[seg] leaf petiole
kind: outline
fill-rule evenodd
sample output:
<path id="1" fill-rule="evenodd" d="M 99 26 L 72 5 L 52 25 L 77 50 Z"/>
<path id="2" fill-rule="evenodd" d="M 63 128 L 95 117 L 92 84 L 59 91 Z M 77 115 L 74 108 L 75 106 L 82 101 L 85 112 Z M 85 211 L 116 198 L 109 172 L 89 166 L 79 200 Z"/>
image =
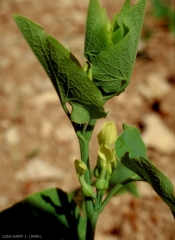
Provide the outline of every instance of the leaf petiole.
<path id="1" fill-rule="evenodd" d="M 124 186 L 129 183 L 137 181 L 145 181 L 142 178 L 137 175 L 133 175 L 133 176 L 116 185 L 110 192 L 107 196 L 102 203 L 100 209 L 99 207 L 99 212 L 102 212 L 106 205 L 108 203 L 112 196 L 113 196 Z"/>

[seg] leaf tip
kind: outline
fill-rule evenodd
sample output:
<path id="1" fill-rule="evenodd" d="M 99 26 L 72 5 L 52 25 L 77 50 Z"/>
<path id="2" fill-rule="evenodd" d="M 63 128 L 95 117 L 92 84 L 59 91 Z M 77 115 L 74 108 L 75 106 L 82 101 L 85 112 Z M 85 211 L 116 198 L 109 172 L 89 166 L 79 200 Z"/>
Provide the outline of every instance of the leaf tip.
<path id="1" fill-rule="evenodd" d="M 19 18 L 22 17 L 21 15 L 17 14 L 13 14 L 12 17 L 15 21 Z"/>

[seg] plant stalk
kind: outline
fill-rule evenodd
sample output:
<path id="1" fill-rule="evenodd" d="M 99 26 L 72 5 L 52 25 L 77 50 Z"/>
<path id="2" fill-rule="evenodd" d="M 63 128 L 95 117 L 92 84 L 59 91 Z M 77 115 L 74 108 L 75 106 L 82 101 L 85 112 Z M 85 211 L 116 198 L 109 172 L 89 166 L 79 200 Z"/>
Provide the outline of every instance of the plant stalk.
<path id="1" fill-rule="evenodd" d="M 86 238 L 84 239 L 89 240 L 94 240 L 96 227 L 97 222 L 99 214 L 99 213 L 94 212 L 92 216 L 88 217 L 87 218 L 86 234 Z"/>
<path id="2" fill-rule="evenodd" d="M 91 137 L 95 124 L 96 120 L 91 120 L 91 124 L 90 122 L 89 125 L 84 133 L 80 132 L 77 132 L 77 134 L 79 141 L 81 157 L 81 160 L 86 164 L 87 168 L 87 169 L 84 175 L 85 180 L 87 184 L 91 185 L 91 175 L 90 170 L 89 151 L 89 144 Z M 93 198 L 89 197 L 85 197 L 85 204 L 87 217 L 86 234 L 86 240 L 94 240 L 96 225 L 99 213 L 95 212 L 95 206 Z"/>

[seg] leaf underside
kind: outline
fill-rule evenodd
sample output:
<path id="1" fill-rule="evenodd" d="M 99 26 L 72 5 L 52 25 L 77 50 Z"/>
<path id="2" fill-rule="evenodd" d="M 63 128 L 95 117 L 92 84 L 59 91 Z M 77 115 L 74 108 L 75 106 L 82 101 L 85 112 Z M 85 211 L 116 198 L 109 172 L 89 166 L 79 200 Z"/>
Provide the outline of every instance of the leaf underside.
<path id="1" fill-rule="evenodd" d="M 46 34 L 42 27 L 38 25 L 30 20 L 19 15 L 14 15 L 13 17 L 15 21 L 27 42 L 38 59 L 48 75 L 60 99 L 62 105 L 65 110 L 67 101 L 72 107 L 72 111 L 70 115 L 71 121 L 82 124 L 83 123 L 87 123 L 91 119 L 95 119 L 107 116 L 103 108 L 103 98 L 101 93 L 92 81 L 88 78 L 86 73 L 82 69 L 77 59 L 53 37 Z"/>

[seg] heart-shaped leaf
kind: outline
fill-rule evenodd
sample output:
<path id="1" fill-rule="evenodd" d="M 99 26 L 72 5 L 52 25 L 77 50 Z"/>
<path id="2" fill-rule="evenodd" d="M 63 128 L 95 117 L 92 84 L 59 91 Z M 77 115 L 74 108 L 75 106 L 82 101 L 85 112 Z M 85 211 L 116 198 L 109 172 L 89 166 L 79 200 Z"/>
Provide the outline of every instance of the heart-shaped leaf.
<path id="1" fill-rule="evenodd" d="M 28 197 L 24 200 L 5 210 L 0 213 L 0 233 L 3 234 L 19 235 L 23 236 L 22 240 L 32 234 L 44 239 L 59 239 L 57 240 L 84 239 L 85 237 L 85 229 L 86 223 L 85 219 L 80 216 L 79 210 L 76 204 L 71 197 L 61 190 L 59 189 L 52 188 L 34 194 Z"/>
<path id="2" fill-rule="evenodd" d="M 15 15 L 13 17 L 21 32 L 36 56 L 44 68 L 51 80 L 60 99 L 62 105 L 64 109 L 67 109 L 66 106 L 67 101 L 72 107 L 72 110 L 70 116 L 71 121 L 82 124 L 90 121 L 90 119 L 95 119 L 107 116 L 103 108 L 104 101 L 101 93 L 92 81 L 88 78 L 87 74 L 83 71 L 79 64 L 77 59 L 55 39 L 45 33 L 43 29 L 38 25 L 30 20 L 19 15 Z"/>

